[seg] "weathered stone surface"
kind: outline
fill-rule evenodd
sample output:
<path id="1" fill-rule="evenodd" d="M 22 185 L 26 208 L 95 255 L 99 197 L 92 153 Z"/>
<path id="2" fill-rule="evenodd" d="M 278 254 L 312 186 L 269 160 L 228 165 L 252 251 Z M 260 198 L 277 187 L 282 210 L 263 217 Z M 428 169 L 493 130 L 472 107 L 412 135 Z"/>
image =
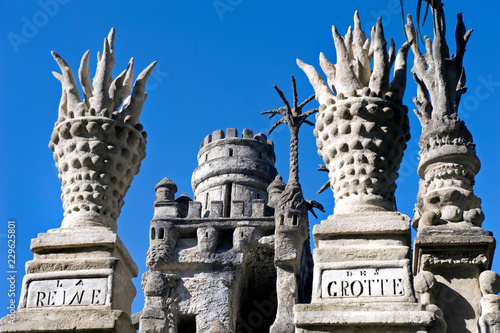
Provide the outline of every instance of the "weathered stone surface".
<path id="1" fill-rule="evenodd" d="M 480 311 L 481 292 L 478 284 L 479 275 L 482 271 L 491 267 L 491 262 L 495 241 L 490 232 L 478 227 L 467 227 L 457 228 L 457 224 L 449 224 L 420 228 L 414 241 L 414 251 L 413 266 L 414 274 L 420 274 L 426 271 L 433 273 L 437 282 L 440 291 L 436 298 L 435 304 L 444 312 L 444 319 L 447 324 L 449 332 L 476 332 Z"/>
<path id="2" fill-rule="evenodd" d="M 27 302 L 26 307 L 63 306 L 94 305 L 104 305 L 106 301 L 108 279 L 104 278 L 83 278 L 81 279 L 58 279 L 33 281 L 29 285 L 27 295 Z"/>
<path id="3" fill-rule="evenodd" d="M 78 74 L 84 93 L 84 100 L 80 99 L 77 85 L 69 65 L 56 53 L 51 52 L 62 72 L 53 74 L 62 83 L 62 94 L 59 113 L 49 145 L 52 150 L 62 184 L 64 216 L 61 228 L 50 230 L 31 241 L 31 249 L 34 254 L 34 260 L 27 263 L 22 289 L 19 309 L 16 313 L 16 324 L 2 327 L 2 331 L 11 332 L 134 332 L 130 317 L 131 304 L 136 292 L 131 279 L 136 276 L 138 269 L 116 233 L 116 220 L 120 213 L 124 197 L 145 155 L 145 144 L 146 134 L 138 120 L 146 97 L 145 90 L 146 81 L 156 63 L 153 63 L 140 74 L 133 86 L 133 59 L 124 72 L 113 80 L 112 71 L 114 64 L 114 28 L 105 40 L 103 52 L 99 53 L 96 74 L 91 85 L 88 70 L 89 51 L 83 56 Z M 131 91 L 132 93 L 122 105 L 123 101 Z"/>
<path id="4" fill-rule="evenodd" d="M 63 91 L 59 108 L 59 117 L 55 125 L 49 146 L 54 153 L 54 157 L 62 182 L 62 195 L 64 214 L 63 227 L 95 226 L 103 226 L 116 230 L 116 222 L 123 204 L 123 198 L 130 185 L 134 175 L 138 173 L 141 161 L 145 156 L 145 141 L 146 133 L 142 132 L 142 126 L 138 121 L 145 98 L 145 87 L 147 79 L 154 67 L 154 62 L 139 75 L 132 90 L 133 60 L 125 71 L 113 81 L 112 76 L 112 69 L 114 65 L 114 42 L 115 32 L 113 28 L 105 40 L 103 53 L 99 60 L 92 87 L 90 83 L 88 64 L 89 51 L 83 56 L 79 71 L 79 77 L 84 93 L 84 100 L 80 99 L 77 86 L 72 71 L 66 62 L 56 52 L 52 53 L 62 72 L 53 74 L 62 83 Z M 121 109 L 122 101 L 132 91 L 132 95 L 128 97 Z"/>
<path id="5" fill-rule="evenodd" d="M 483 296 L 480 303 L 481 307 L 481 315 L 478 321 L 478 333 L 495 332 L 500 332 L 500 297 L 498 294 L 500 291 L 500 276 L 496 273 L 492 271 L 483 271 L 479 277 L 479 284 Z"/>
<path id="6" fill-rule="evenodd" d="M 194 200 L 202 203 L 202 216 L 209 214 L 213 216 L 214 212 L 209 213 L 212 201 L 222 201 L 223 208 L 220 217 L 230 217 L 232 201 L 243 201 L 248 204 L 254 199 L 267 199 L 267 187 L 277 174 L 274 164 L 275 158 L 273 144 L 261 139 L 262 135 L 250 136 L 249 131 L 244 131 L 244 136 L 240 138 L 228 135 L 223 139 L 223 135 L 211 136 L 205 140 L 198 154 L 198 166 L 194 171 L 192 177 L 192 185 L 194 193 Z M 251 215 L 250 207 L 243 212 L 247 216 Z"/>
<path id="7" fill-rule="evenodd" d="M 480 227 L 484 219 L 484 215 L 481 209 L 481 201 L 473 192 L 474 178 L 480 168 L 480 163 L 477 157 L 471 134 L 462 120 L 458 116 L 458 110 L 461 97 L 466 91 L 465 82 L 465 72 L 462 64 L 466 46 L 472 30 L 467 31 L 459 13 L 456 34 L 456 56 L 450 56 L 445 36 L 445 21 L 442 1 L 435 1 L 433 5 L 434 29 L 434 41 L 428 40 L 434 44 L 432 52 L 428 49 L 424 55 L 419 49 L 416 34 L 411 17 L 409 15 L 406 31 L 412 44 L 411 48 L 415 56 L 412 70 L 418 89 L 414 101 L 418 109 L 416 113 L 422 126 L 422 133 L 419 143 L 421 149 L 418 173 L 421 178 L 413 222 L 415 230 L 435 225 L 447 225 L 459 228 L 464 225 Z"/>
<path id="8" fill-rule="evenodd" d="M 373 30 L 371 41 L 365 37 L 356 11 L 354 32 L 350 27 L 345 37 L 340 36 L 337 29 L 333 26 L 333 37 L 337 54 L 337 65 L 332 65 L 321 52 L 320 64 L 327 77 L 328 86 L 314 67 L 297 60 L 299 67 L 305 72 L 314 88 L 320 107 L 314 132 L 317 139 L 318 153 L 323 159 L 329 172 L 330 185 L 335 195 L 335 214 L 342 214 L 366 211 L 395 211 L 394 191 L 396 187 L 395 182 L 406 144 L 410 137 L 409 132 L 408 109 L 401 103 L 406 84 L 406 58 L 410 43 L 403 44 L 396 57 L 393 42 L 388 53 L 380 18 Z M 389 85 L 389 72 L 395 60 L 395 79 Z M 370 70 L 370 62 L 373 58 L 373 70 Z"/>
<path id="9" fill-rule="evenodd" d="M 60 307 L 53 308 L 51 312 L 46 309 L 36 308 L 24 308 L 16 310 L 16 319 L 14 324 L 10 324 L 6 322 L 1 325 L 2 332 L 12 332 L 21 333 L 38 332 L 42 333 L 53 332 L 72 332 L 79 331 L 101 333 L 113 332 L 126 333 L 135 333 L 129 315 L 122 311 L 105 308 L 101 306 L 89 306 L 76 308 Z"/>
<path id="10" fill-rule="evenodd" d="M 276 315 L 276 293 L 269 293 L 276 287 L 276 270 L 274 266 L 274 251 L 272 240 L 275 226 L 271 208 L 267 206 L 267 188 L 276 175 L 273 146 L 262 133 L 254 136 L 251 130 L 244 130 L 242 137 L 237 137 L 236 129 L 228 129 L 225 136 L 223 131 L 219 130 L 206 137 L 198 155 L 199 167 L 193 172 L 192 183 L 196 201 L 175 199 L 176 185 L 165 177 L 156 187 L 155 213 L 150 225 L 150 246 L 147 256 L 147 266 L 149 270 L 143 277 L 143 288 L 146 297 L 143 311 L 141 312 L 139 329 L 140 333 L 209 332 L 238 332 L 250 328 L 259 331 L 268 331 Z M 262 303 L 271 310 L 260 322 L 254 322 L 253 314 Z"/>

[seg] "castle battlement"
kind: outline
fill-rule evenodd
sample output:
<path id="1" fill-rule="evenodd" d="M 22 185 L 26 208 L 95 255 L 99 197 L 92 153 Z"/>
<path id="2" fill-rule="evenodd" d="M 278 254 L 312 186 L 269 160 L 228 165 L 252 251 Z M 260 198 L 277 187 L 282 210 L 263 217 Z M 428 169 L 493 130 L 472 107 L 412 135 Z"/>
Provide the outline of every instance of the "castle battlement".
<path id="1" fill-rule="evenodd" d="M 251 215 L 251 204 L 254 199 L 263 199 L 266 204 L 268 197 L 267 188 L 277 174 L 274 164 L 275 160 L 274 147 L 273 143 L 262 133 L 254 135 L 252 130 L 244 129 L 240 138 L 235 128 L 228 128 L 225 133 L 220 129 L 205 137 L 197 157 L 198 167 L 194 170 L 191 181 L 194 194 L 194 200 L 202 203 L 202 216 L 209 215 L 214 216 L 229 217 L 235 214 Z M 235 213 L 240 211 L 244 213 Z"/>

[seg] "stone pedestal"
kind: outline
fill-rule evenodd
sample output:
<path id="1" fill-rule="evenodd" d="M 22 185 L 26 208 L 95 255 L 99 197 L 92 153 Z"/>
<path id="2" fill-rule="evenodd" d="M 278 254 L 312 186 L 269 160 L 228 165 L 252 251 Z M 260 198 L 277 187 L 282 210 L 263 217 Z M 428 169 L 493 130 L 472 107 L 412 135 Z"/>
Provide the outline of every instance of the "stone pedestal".
<path id="1" fill-rule="evenodd" d="M 72 332 L 76 329 L 87 332 L 103 332 L 130 333 L 135 332 L 130 318 L 131 304 L 137 291 L 130 280 L 138 275 L 138 269 L 116 233 L 106 228 L 98 227 L 88 228 L 66 228 L 52 229 L 32 240 L 31 250 L 34 254 L 34 259 L 26 264 L 26 274 L 23 283 L 19 308 L 16 312 L 16 318 L 13 325 L 6 323 L 2 326 L 2 332 Z"/>
<path id="2" fill-rule="evenodd" d="M 432 272 L 438 282 L 440 291 L 436 303 L 444 312 L 444 318 L 447 323 L 449 332 L 477 332 L 477 322 L 480 316 L 480 303 L 482 296 L 479 284 L 479 276 L 481 272 L 491 267 L 495 241 L 491 232 L 478 227 L 459 227 L 459 224 L 444 226 L 431 226 L 419 229 L 414 246 L 414 273 L 425 271 Z"/>
<path id="3" fill-rule="evenodd" d="M 422 332 L 433 326 L 437 319 L 435 313 L 426 310 L 417 302 L 413 291 L 409 257 L 410 241 L 410 218 L 397 212 L 367 212 L 345 215 L 333 215 L 313 229 L 316 248 L 313 253 L 314 261 L 313 291 L 311 304 L 300 304 L 295 306 L 295 322 L 298 332 Z"/>

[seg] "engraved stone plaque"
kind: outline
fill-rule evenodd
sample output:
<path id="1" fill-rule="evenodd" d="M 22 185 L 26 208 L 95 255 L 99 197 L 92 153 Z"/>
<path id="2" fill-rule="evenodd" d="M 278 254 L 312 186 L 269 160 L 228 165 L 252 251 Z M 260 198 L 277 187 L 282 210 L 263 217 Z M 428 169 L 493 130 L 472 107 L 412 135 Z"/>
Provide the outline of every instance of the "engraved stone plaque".
<path id="1" fill-rule="evenodd" d="M 392 268 L 364 268 L 342 269 L 333 269 L 323 271 L 321 281 L 321 298 L 369 297 L 392 296 L 405 296 L 404 283 L 404 273 L 403 268 L 397 267 Z"/>
<path id="2" fill-rule="evenodd" d="M 27 307 L 64 306 L 104 305 L 106 300 L 107 288 L 107 278 L 84 278 L 80 279 L 39 280 L 30 282 L 28 289 Z"/>

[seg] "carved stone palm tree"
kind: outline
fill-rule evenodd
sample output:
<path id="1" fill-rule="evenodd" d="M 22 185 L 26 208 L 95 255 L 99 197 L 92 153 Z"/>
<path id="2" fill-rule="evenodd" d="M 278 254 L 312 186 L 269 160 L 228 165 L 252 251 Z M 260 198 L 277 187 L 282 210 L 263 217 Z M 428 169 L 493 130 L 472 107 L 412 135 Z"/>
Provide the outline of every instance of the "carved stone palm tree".
<path id="1" fill-rule="evenodd" d="M 285 105 L 279 109 L 266 111 L 260 114 L 269 114 L 269 119 L 277 115 L 283 116 L 271 128 L 267 134 L 271 134 L 276 127 L 282 124 L 287 124 L 291 133 L 290 148 L 290 173 L 288 182 L 281 194 L 275 209 L 275 219 L 276 223 L 275 236 L 275 264 L 277 272 L 277 294 L 278 306 L 276 318 L 270 330 L 271 333 L 288 332 L 294 331 L 293 317 L 289 314 L 293 312 L 294 305 L 310 296 L 309 286 L 312 261 L 310 255 L 310 249 L 308 240 L 309 228 L 307 210 L 316 207 L 324 211 L 319 203 L 304 200 L 299 180 L 298 155 L 298 135 L 301 124 L 315 125 L 306 118 L 318 111 L 317 107 L 302 113 L 302 108 L 316 96 L 312 95 L 299 105 L 297 95 L 295 79 L 292 75 L 293 97 L 293 107 L 287 100 L 279 88 L 274 86 Z"/>
<path id="2" fill-rule="evenodd" d="M 276 110 L 271 110 L 262 112 L 261 115 L 265 114 L 269 114 L 269 119 L 270 119 L 277 115 L 283 116 L 272 126 L 268 132 L 268 136 L 280 125 L 284 123 L 288 125 L 291 134 L 290 145 L 290 168 L 289 183 L 298 183 L 299 178 L 298 157 L 298 136 L 299 130 L 302 124 L 305 123 L 314 127 L 314 124 L 306 119 L 311 115 L 318 112 L 318 108 L 312 109 L 302 113 L 302 110 L 305 105 L 315 98 L 315 94 L 310 96 L 299 105 L 298 104 L 298 97 L 296 87 L 296 83 L 294 78 L 292 75 L 293 97 L 293 107 L 291 107 L 281 90 L 274 84 L 274 87 L 280 96 L 285 105 Z"/>

